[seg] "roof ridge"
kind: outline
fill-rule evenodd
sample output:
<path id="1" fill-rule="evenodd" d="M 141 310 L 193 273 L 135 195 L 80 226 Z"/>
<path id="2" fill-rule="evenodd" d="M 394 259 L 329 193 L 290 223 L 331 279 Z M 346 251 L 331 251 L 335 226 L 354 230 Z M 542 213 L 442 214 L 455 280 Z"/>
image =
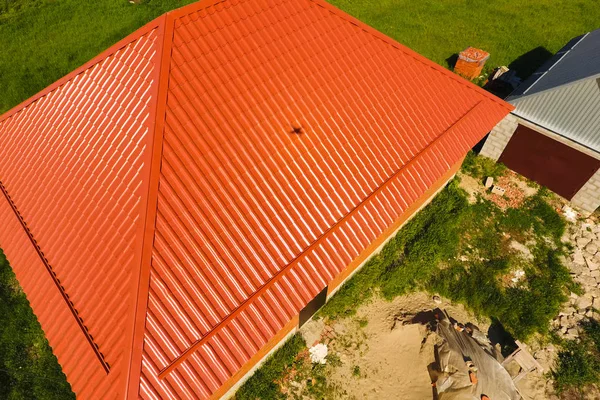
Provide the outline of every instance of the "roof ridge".
<path id="1" fill-rule="evenodd" d="M 101 62 L 115 53 L 154 29 L 159 27 L 159 22 L 162 16 L 156 18 L 139 28 L 138 28 L 121 40 L 109 47 L 99 54 L 48 86 L 10 109 L 4 113 L 0 115 L 0 123 L 19 112 L 46 95 L 52 92 L 86 71 L 95 65 Z"/>
<path id="2" fill-rule="evenodd" d="M 467 88 L 480 94 L 510 110 L 510 107 L 506 107 L 508 103 L 480 87 L 470 82 L 406 46 L 381 32 L 362 21 L 361 21 L 324 0 L 307 0 L 329 11 L 338 17 L 350 23 L 363 29 L 366 33 L 370 34 L 396 49 L 401 51 L 419 62 L 455 80 Z M 225 2 L 230 0 L 221 0 Z"/>
<path id="3" fill-rule="evenodd" d="M 600 77 L 600 73 L 595 74 L 569 82 L 553 87 L 529 94 L 524 94 L 506 97 L 506 101 L 510 103 L 512 101 L 518 101 L 527 98 L 532 98 L 542 94 L 547 94 L 550 92 L 554 92 L 589 80 L 596 80 Z M 516 109 L 512 111 L 514 113 L 519 110 Z"/>
<path id="4" fill-rule="evenodd" d="M 310 250 L 316 246 L 349 217 L 350 217 L 373 197 L 379 193 L 402 172 L 406 170 L 415 160 L 421 156 L 436 143 L 447 135 L 450 130 L 461 122 L 482 104 L 487 99 L 482 99 L 477 102 L 464 114 L 457 120 L 445 129 L 440 135 L 436 137 L 393 173 L 379 186 L 325 231 L 312 243 L 285 266 L 274 275 L 237 307 L 233 311 L 199 339 L 185 350 L 159 373 L 158 378 L 163 379 L 172 372 L 219 331 L 238 316 L 245 310 L 252 305 L 252 301 L 260 297 L 278 281 L 285 273 L 290 271 Z"/>
<path id="5" fill-rule="evenodd" d="M 153 103 L 154 109 L 151 147 L 148 151 L 149 174 L 148 179 L 146 208 L 142 223 L 144 224 L 140 262 L 138 277 L 135 307 L 133 313 L 133 327 L 130 356 L 126 380 L 125 398 L 137 399 L 139 395 L 139 383 L 141 375 L 145 327 L 147 316 L 147 309 L 152 253 L 157 213 L 158 191 L 162 161 L 162 149 L 166 111 L 167 96 L 169 84 L 169 75 L 175 18 L 169 12 L 156 19 L 161 20 L 159 38 L 163 40 L 160 48 L 159 61 L 155 72 L 157 81 L 154 95 L 157 99 Z"/>
<path id="6" fill-rule="evenodd" d="M 383 41 L 389 45 L 411 57 L 417 61 L 455 80 L 464 86 L 492 100 L 498 104 L 510 110 L 510 107 L 507 107 L 507 103 L 476 85 L 472 83 L 434 62 L 395 40 L 338 8 L 324 0 L 307 0 L 324 9 L 325 9 L 345 21 L 363 29 L 366 33 L 370 34 Z M 220 4 L 235 1 L 233 0 L 202 0 L 168 12 L 175 18 L 179 18 L 183 16 Z M 234 0 L 237 1 L 249 1 L 247 0 Z"/>

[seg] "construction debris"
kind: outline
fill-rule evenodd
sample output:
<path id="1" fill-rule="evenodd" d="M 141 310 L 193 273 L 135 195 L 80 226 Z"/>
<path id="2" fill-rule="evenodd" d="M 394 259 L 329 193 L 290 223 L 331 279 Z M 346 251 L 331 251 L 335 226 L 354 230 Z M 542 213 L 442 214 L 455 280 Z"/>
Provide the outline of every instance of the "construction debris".
<path id="1" fill-rule="evenodd" d="M 438 312 L 439 319 L 435 331 L 438 336 L 443 339 L 443 343 L 436 347 L 438 364 L 431 367 L 430 373 L 436 398 L 440 400 L 466 400 L 479 399 L 486 395 L 495 400 L 519 400 L 520 396 L 516 387 L 508 372 L 496 357 L 500 357 L 495 352 L 490 351 L 490 347 L 480 344 L 473 333 L 478 332 L 477 337 L 486 336 L 479 333 L 477 327 L 469 324 L 463 330 L 463 325 L 452 321 L 446 313 Z M 486 337 L 483 342 L 490 342 Z"/>
<path id="2" fill-rule="evenodd" d="M 502 365 L 507 366 L 512 360 L 516 361 L 521 368 L 521 372 L 512 380 L 515 384 L 530 372 L 535 371 L 541 374 L 544 370 L 542 366 L 538 363 L 536 359 L 530 354 L 525 345 L 517 340 L 516 343 L 518 347 L 514 352 L 503 361 Z"/>
<path id="3" fill-rule="evenodd" d="M 503 196 L 505 193 L 506 191 L 507 190 L 497 185 L 494 185 L 492 188 L 491 193 L 499 196 Z"/>
<path id="4" fill-rule="evenodd" d="M 328 349 L 327 345 L 322 343 L 319 343 L 309 349 L 309 353 L 311 362 L 317 364 L 326 364 L 326 358 L 328 353 Z"/>

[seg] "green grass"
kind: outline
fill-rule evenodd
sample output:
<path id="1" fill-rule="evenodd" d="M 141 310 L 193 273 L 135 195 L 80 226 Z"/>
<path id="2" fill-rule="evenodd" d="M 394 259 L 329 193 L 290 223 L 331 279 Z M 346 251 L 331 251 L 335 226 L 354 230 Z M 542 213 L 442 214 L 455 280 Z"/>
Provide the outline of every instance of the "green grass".
<path id="1" fill-rule="evenodd" d="M 284 399 L 285 397 L 279 390 L 278 381 L 287 369 L 293 366 L 296 361 L 298 353 L 306 348 L 306 343 L 300 334 L 295 334 L 280 348 L 274 353 L 267 360 L 241 387 L 234 396 L 238 400 L 273 399 Z"/>
<path id="2" fill-rule="evenodd" d="M 447 67 L 447 60 L 467 46 L 476 46 L 487 50 L 492 54 L 487 66 L 507 65 L 512 64 L 525 77 L 573 37 L 597 28 L 600 20 L 600 8 L 595 0 L 574 0 L 558 2 L 551 0 L 507 0 L 503 1 L 463 0 L 416 1 L 412 0 L 330 0 L 331 3 L 438 63 Z M 70 0 L 0 0 L 0 113 L 10 109 L 82 64 L 147 22 L 169 10 L 190 3 L 195 0 L 146 0 L 137 6 L 125 0 L 102 0 L 92 1 Z"/>
<path id="3" fill-rule="evenodd" d="M 511 65 L 524 77 L 530 74 L 553 53 L 563 47 L 569 39 L 600 27 L 600 9 L 596 0 L 574 0 L 566 1 L 544 0 L 509 0 L 497 1 L 475 0 L 428 0 L 424 1 L 404 0 L 328 0 L 333 4 L 443 66 L 447 66 L 447 60 L 468 46 L 480 47 L 491 53 L 488 66 Z"/>
<path id="4" fill-rule="evenodd" d="M 104 0 L 92 1 L 70 0 L 19 0 L 9 2 L 11 10 L 0 15 L 0 112 L 4 112 L 28 98 L 92 58 L 141 26 L 169 10 L 194 2 L 194 0 L 148 0 L 139 5 L 130 4 L 127 0 Z M 6 0 L 0 0 L 1 5 Z"/>
<path id="5" fill-rule="evenodd" d="M 570 391 L 578 397 L 583 398 L 584 389 L 589 385 L 596 385 L 600 384 L 600 322 L 593 320 L 587 320 L 582 324 L 583 332 L 579 342 L 573 341 L 566 341 L 562 344 L 562 348 L 558 354 L 557 360 L 555 366 L 549 375 L 553 378 L 555 387 L 558 393 Z"/>
<path id="6" fill-rule="evenodd" d="M 75 398 L 50 348 L 41 328 L 32 312 L 31 308 L 14 275 L 2 251 L 0 251 L 0 398 L 13 400 L 22 399 L 71 399 Z"/>
<path id="7" fill-rule="evenodd" d="M 488 177 L 497 178 L 505 173 L 507 169 L 504 164 L 495 162 L 491 159 L 478 157 L 473 151 L 469 151 L 462 165 L 462 169 L 464 172 L 481 181 Z"/>

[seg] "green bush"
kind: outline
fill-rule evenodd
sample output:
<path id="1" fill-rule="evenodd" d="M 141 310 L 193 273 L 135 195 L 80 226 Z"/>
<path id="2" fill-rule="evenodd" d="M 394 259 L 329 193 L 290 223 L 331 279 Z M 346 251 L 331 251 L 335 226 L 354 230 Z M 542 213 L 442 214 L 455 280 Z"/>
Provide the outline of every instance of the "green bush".
<path id="1" fill-rule="evenodd" d="M 490 177 L 497 178 L 505 174 L 507 169 L 502 163 L 495 162 L 494 160 L 484 157 L 476 155 L 473 151 L 469 151 L 462 165 L 462 171 L 465 173 L 481 180 Z"/>
<path id="2" fill-rule="evenodd" d="M 460 189 L 458 180 L 454 180 L 424 209 L 405 225 L 393 239 L 389 241 L 380 254 L 371 259 L 319 312 L 321 316 L 332 319 L 353 315 L 358 307 L 377 292 L 389 299 L 416 289 L 423 289 L 440 294 L 456 302 L 462 303 L 479 315 L 496 318 L 516 338 L 525 339 L 534 333 L 548 334 L 549 322 L 559 311 L 568 291 L 577 291 L 568 270 L 560 261 L 565 247 L 560 240 L 565 228 L 565 223 L 560 215 L 546 202 L 543 194 L 530 198 L 518 209 L 510 209 L 504 212 L 488 200 L 480 199 L 474 204 L 469 204 L 464 191 Z M 537 243 L 532 249 L 533 261 L 524 261 L 509 251 L 508 244 L 513 238 Z M 501 277 L 516 267 L 526 272 L 526 278 L 520 285 L 506 287 Z M 468 261 L 458 261 L 460 255 L 466 256 Z"/>

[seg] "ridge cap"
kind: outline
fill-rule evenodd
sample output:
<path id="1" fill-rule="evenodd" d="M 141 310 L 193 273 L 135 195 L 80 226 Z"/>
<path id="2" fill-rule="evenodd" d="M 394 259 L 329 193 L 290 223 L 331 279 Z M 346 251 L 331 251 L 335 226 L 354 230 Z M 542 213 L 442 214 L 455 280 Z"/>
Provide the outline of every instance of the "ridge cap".
<path id="1" fill-rule="evenodd" d="M 175 18 L 171 13 L 165 13 L 156 19 L 160 21 L 159 26 L 161 30 L 158 37 L 162 39 L 159 51 L 157 68 L 154 72 L 156 77 L 156 84 L 152 96 L 156 96 L 152 106 L 151 116 L 153 123 L 150 133 L 151 137 L 150 141 L 151 145 L 146 156 L 148 165 L 145 212 L 141 214 L 143 227 L 140 263 L 138 273 L 133 312 L 131 346 L 128 360 L 125 393 L 124 399 L 137 399 L 139 395 L 145 332 L 149 294 L 151 263 L 156 221 L 158 197 L 158 190 L 162 160 L 162 149 L 166 111 L 166 103 L 169 84 L 169 74 L 172 57 L 171 53 Z"/>

